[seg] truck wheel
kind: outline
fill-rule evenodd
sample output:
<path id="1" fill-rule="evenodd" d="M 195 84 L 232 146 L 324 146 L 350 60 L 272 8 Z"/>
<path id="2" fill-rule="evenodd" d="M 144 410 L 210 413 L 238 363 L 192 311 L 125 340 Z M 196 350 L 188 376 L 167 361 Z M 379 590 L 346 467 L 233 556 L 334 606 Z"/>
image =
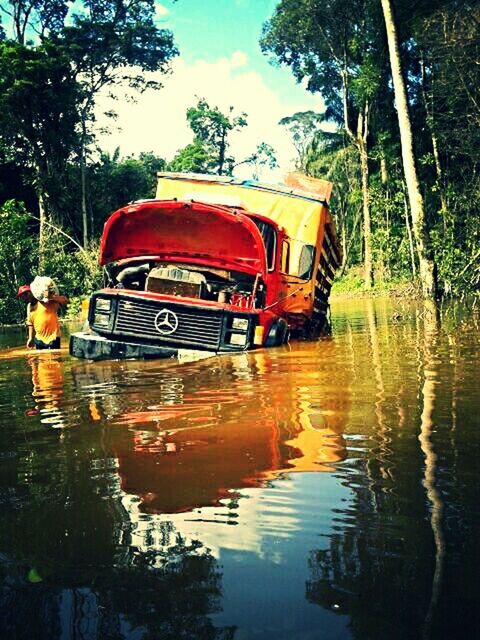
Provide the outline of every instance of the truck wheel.
<path id="1" fill-rule="evenodd" d="M 279 318 L 273 322 L 268 333 L 265 343 L 265 347 L 270 347 L 279 346 L 285 343 L 288 339 L 288 324 L 283 318 Z"/>

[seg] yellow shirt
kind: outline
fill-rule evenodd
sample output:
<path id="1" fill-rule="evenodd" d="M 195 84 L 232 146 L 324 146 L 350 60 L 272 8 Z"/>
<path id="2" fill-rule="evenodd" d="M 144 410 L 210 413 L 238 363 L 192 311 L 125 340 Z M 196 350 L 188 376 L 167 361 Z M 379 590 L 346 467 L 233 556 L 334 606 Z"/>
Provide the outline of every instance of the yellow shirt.
<path id="1" fill-rule="evenodd" d="M 28 324 L 32 324 L 35 331 L 35 335 L 37 339 L 47 344 L 52 342 L 61 335 L 59 320 L 57 314 L 60 305 L 56 302 L 47 302 L 45 303 L 39 302 L 29 315 Z"/>
<path id="2" fill-rule="evenodd" d="M 26 322 L 27 326 L 32 323 L 29 320 L 31 312 L 35 310 L 37 302 L 36 301 L 32 303 L 27 303 L 26 312 Z"/>

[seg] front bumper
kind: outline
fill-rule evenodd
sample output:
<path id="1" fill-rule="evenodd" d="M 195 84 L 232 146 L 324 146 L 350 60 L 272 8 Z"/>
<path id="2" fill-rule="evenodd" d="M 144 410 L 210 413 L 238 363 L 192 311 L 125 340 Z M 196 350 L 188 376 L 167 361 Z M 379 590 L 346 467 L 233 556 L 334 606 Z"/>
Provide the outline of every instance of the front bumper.
<path id="1" fill-rule="evenodd" d="M 80 358 L 92 360 L 121 359 L 135 359 L 168 358 L 177 357 L 179 350 L 177 349 L 117 340 L 111 340 L 95 334 L 80 332 L 71 335 L 69 349 L 71 355 Z"/>

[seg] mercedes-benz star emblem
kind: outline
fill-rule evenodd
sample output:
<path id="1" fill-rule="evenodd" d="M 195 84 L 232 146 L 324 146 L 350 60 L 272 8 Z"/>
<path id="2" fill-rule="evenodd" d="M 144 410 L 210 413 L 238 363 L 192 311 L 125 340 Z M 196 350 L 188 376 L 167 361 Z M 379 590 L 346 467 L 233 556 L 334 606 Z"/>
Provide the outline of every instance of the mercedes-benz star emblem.
<path id="1" fill-rule="evenodd" d="M 168 309 L 162 309 L 156 316 L 154 322 L 156 328 L 158 332 L 164 335 L 169 335 L 173 333 L 177 330 L 178 326 L 178 316 L 172 311 Z"/>

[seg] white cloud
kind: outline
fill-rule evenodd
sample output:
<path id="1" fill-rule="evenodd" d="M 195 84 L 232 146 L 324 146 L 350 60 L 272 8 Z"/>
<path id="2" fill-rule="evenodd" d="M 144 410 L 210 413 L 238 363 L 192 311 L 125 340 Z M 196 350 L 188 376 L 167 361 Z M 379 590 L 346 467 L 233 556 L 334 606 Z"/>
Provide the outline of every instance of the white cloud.
<path id="1" fill-rule="evenodd" d="M 160 3 L 156 3 L 155 6 L 155 12 L 158 18 L 159 17 L 164 17 L 168 15 L 170 13 L 169 9 Z"/>
<path id="2" fill-rule="evenodd" d="M 232 69 L 246 66 L 248 59 L 247 55 L 244 52 L 240 51 L 236 51 L 232 54 L 231 61 L 230 60 Z"/>
<path id="3" fill-rule="evenodd" d="M 142 151 L 151 151 L 169 160 L 192 139 L 192 133 L 187 124 L 185 113 L 187 108 L 196 104 L 196 96 L 205 98 L 208 103 L 224 111 L 233 106 L 235 115 L 245 111 L 248 116 L 248 126 L 231 135 L 231 151 L 238 161 L 250 155 L 260 142 L 266 142 L 274 148 L 282 171 L 291 166 L 295 153 L 286 130 L 278 125 L 279 119 L 296 111 L 311 109 L 322 110 L 322 101 L 305 92 L 305 98 L 292 105 L 291 100 L 287 108 L 283 105 L 278 94 L 269 88 L 259 73 L 248 68 L 248 57 L 241 51 L 235 51 L 230 58 L 222 58 L 214 62 L 209 62 L 199 59 L 190 65 L 179 58 L 173 63 L 171 76 L 148 75 L 153 79 L 161 80 L 165 87 L 159 91 L 149 90 L 137 97 L 135 104 L 123 97 L 114 103 L 105 98 L 99 104 L 98 113 L 113 108 L 118 114 L 118 119 L 113 127 L 121 127 L 100 139 L 100 147 L 111 152 L 119 145 L 122 155 L 137 154 Z M 98 115 L 99 124 L 106 124 L 106 119 Z M 250 169 L 244 167 L 242 171 L 245 178 Z M 123 96 L 123 89 L 117 88 L 118 95 Z M 272 179 L 270 175 L 262 179 Z"/>

